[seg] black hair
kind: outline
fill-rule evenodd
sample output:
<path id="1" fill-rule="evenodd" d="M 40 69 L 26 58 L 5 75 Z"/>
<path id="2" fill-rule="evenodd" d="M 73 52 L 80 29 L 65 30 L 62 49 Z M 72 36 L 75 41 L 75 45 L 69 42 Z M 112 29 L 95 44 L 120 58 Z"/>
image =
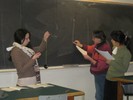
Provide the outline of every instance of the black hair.
<path id="1" fill-rule="evenodd" d="M 112 31 L 110 35 L 112 37 L 110 38 L 117 42 L 121 45 L 126 45 L 127 48 L 131 51 L 130 47 L 131 41 L 129 37 L 125 35 L 122 31 L 118 30 L 114 31 Z"/>
<path id="2" fill-rule="evenodd" d="M 26 34 L 29 33 L 29 38 L 31 38 L 31 34 L 30 33 L 27 29 L 19 28 L 21 29 L 17 29 L 14 34 L 14 41 L 20 44 L 21 44 L 21 41 L 25 39 Z M 26 47 L 31 48 L 32 48 L 30 41 Z M 12 61 L 11 56 L 11 54 L 8 59 L 10 61 Z M 11 53 L 11 52 L 10 51 L 10 53 Z"/>
<path id="3" fill-rule="evenodd" d="M 29 38 L 31 38 L 31 33 L 26 29 L 21 29 L 23 28 L 16 30 L 14 34 L 14 41 L 20 44 L 21 44 L 21 41 L 25 39 L 26 34 L 29 33 Z M 29 43 L 26 47 L 32 48 L 30 41 Z"/>
<path id="4" fill-rule="evenodd" d="M 101 43 L 97 44 L 96 47 L 97 48 L 101 47 L 105 42 L 106 44 L 106 36 L 103 31 L 98 30 L 93 32 L 93 37 L 101 39 Z"/>

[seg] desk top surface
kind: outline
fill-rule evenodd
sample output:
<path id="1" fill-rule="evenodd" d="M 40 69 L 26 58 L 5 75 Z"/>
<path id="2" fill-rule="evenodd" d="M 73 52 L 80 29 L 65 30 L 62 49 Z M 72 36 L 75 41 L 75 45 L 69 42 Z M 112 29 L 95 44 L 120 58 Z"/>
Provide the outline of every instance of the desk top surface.
<path id="1" fill-rule="evenodd" d="M 129 84 L 129 82 L 133 83 L 133 75 L 129 76 L 124 76 L 113 78 L 111 79 L 113 80 L 121 82 L 128 82 Z"/>
<path id="2" fill-rule="evenodd" d="M 69 97 L 70 96 L 77 96 L 84 95 L 84 93 L 78 90 L 76 90 L 68 88 L 55 85 L 53 85 L 49 87 L 44 87 L 34 88 L 36 89 L 32 88 L 24 89 L 18 91 L 18 90 L 10 92 L 3 92 L 6 94 L 3 94 L 7 96 L 6 97 L 2 99 L 1 97 L 0 100 L 15 100 L 20 98 L 24 98 L 37 97 L 41 95 L 50 95 L 63 94 L 67 93 Z"/>

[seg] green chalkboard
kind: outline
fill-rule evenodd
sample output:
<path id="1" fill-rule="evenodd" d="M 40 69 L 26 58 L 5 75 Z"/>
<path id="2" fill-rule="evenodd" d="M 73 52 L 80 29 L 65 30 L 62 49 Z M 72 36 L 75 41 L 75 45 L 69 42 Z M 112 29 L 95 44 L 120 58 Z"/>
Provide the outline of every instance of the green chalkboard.
<path id="1" fill-rule="evenodd" d="M 83 59 L 82 55 L 79 53 L 75 47 L 72 42 L 76 39 L 80 40 L 83 43 L 87 44 L 91 44 L 92 43 L 91 38 L 92 32 L 95 30 L 103 30 L 106 34 L 109 41 L 110 41 L 110 39 L 109 35 L 111 31 L 116 30 L 122 30 L 126 34 L 131 37 L 132 37 L 133 33 L 133 15 L 132 10 L 133 12 L 133 6 L 113 4 L 100 3 L 84 2 L 77 1 L 73 0 L 1 0 L 0 3 L 0 45 L 1 43 L 0 50 L 0 57 L 1 55 L 0 63 L 0 67 L 1 69 L 6 68 L 14 68 L 11 62 L 9 61 L 8 60 L 9 54 L 6 50 L 6 47 L 8 47 L 12 45 L 13 39 L 13 35 L 15 30 L 22 27 L 27 29 L 31 32 L 32 36 L 32 41 L 31 41 L 33 46 L 36 46 L 40 44 L 43 34 L 47 29 L 52 35 L 49 39 L 47 45 L 47 49 L 43 54 L 39 60 L 40 67 L 41 66 L 45 65 L 52 66 L 56 66 L 68 64 L 88 64 L 89 62 Z M 133 39 L 132 42 L 133 44 Z"/>

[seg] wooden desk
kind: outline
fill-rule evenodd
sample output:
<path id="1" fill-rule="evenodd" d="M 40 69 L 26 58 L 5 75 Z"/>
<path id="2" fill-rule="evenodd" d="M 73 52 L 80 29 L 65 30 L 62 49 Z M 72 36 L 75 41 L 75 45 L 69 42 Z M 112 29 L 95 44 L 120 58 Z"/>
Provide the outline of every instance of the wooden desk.
<path id="1" fill-rule="evenodd" d="M 133 83 L 133 76 L 121 76 L 123 77 L 112 78 L 112 80 L 118 81 L 118 87 L 117 96 L 117 100 L 123 100 L 123 95 L 122 84 L 125 83 Z"/>
<path id="2" fill-rule="evenodd" d="M 84 95 L 84 92 L 81 91 L 68 88 L 55 85 L 54 85 L 50 87 L 44 87 L 46 88 L 42 87 L 34 89 L 33 88 L 23 89 L 19 91 L 6 92 L 4 92 L 8 94 L 8 97 L 7 97 L 3 99 L 0 100 L 38 100 L 38 97 L 41 95 L 50 95 L 63 94 L 67 93 L 68 95 L 68 100 L 74 100 L 74 96 L 80 96 Z"/>

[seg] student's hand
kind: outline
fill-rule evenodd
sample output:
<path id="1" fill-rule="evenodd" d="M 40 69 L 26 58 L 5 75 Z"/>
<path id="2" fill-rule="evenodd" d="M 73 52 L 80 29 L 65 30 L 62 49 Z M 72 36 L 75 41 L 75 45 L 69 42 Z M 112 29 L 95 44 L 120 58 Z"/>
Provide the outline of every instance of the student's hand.
<path id="1" fill-rule="evenodd" d="M 41 53 L 39 51 L 37 54 L 36 52 L 32 58 L 34 60 L 38 59 L 41 55 Z"/>
<path id="2" fill-rule="evenodd" d="M 75 40 L 73 43 L 77 46 L 82 47 L 84 46 L 80 43 L 80 41 L 79 40 Z"/>
<path id="3" fill-rule="evenodd" d="M 106 58 L 106 63 L 109 64 L 110 64 L 111 60 L 107 59 Z"/>
<path id="4" fill-rule="evenodd" d="M 43 40 L 47 42 L 48 37 L 49 39 L 50 34 L 47 30 L 44 34 L 43 39 L 45 39 Z"/>
<path id="5" fill-rule="evenodd" d="M 89 60 L 90 56 L 87 55 L 83 55 L 84 59 Z"/>

